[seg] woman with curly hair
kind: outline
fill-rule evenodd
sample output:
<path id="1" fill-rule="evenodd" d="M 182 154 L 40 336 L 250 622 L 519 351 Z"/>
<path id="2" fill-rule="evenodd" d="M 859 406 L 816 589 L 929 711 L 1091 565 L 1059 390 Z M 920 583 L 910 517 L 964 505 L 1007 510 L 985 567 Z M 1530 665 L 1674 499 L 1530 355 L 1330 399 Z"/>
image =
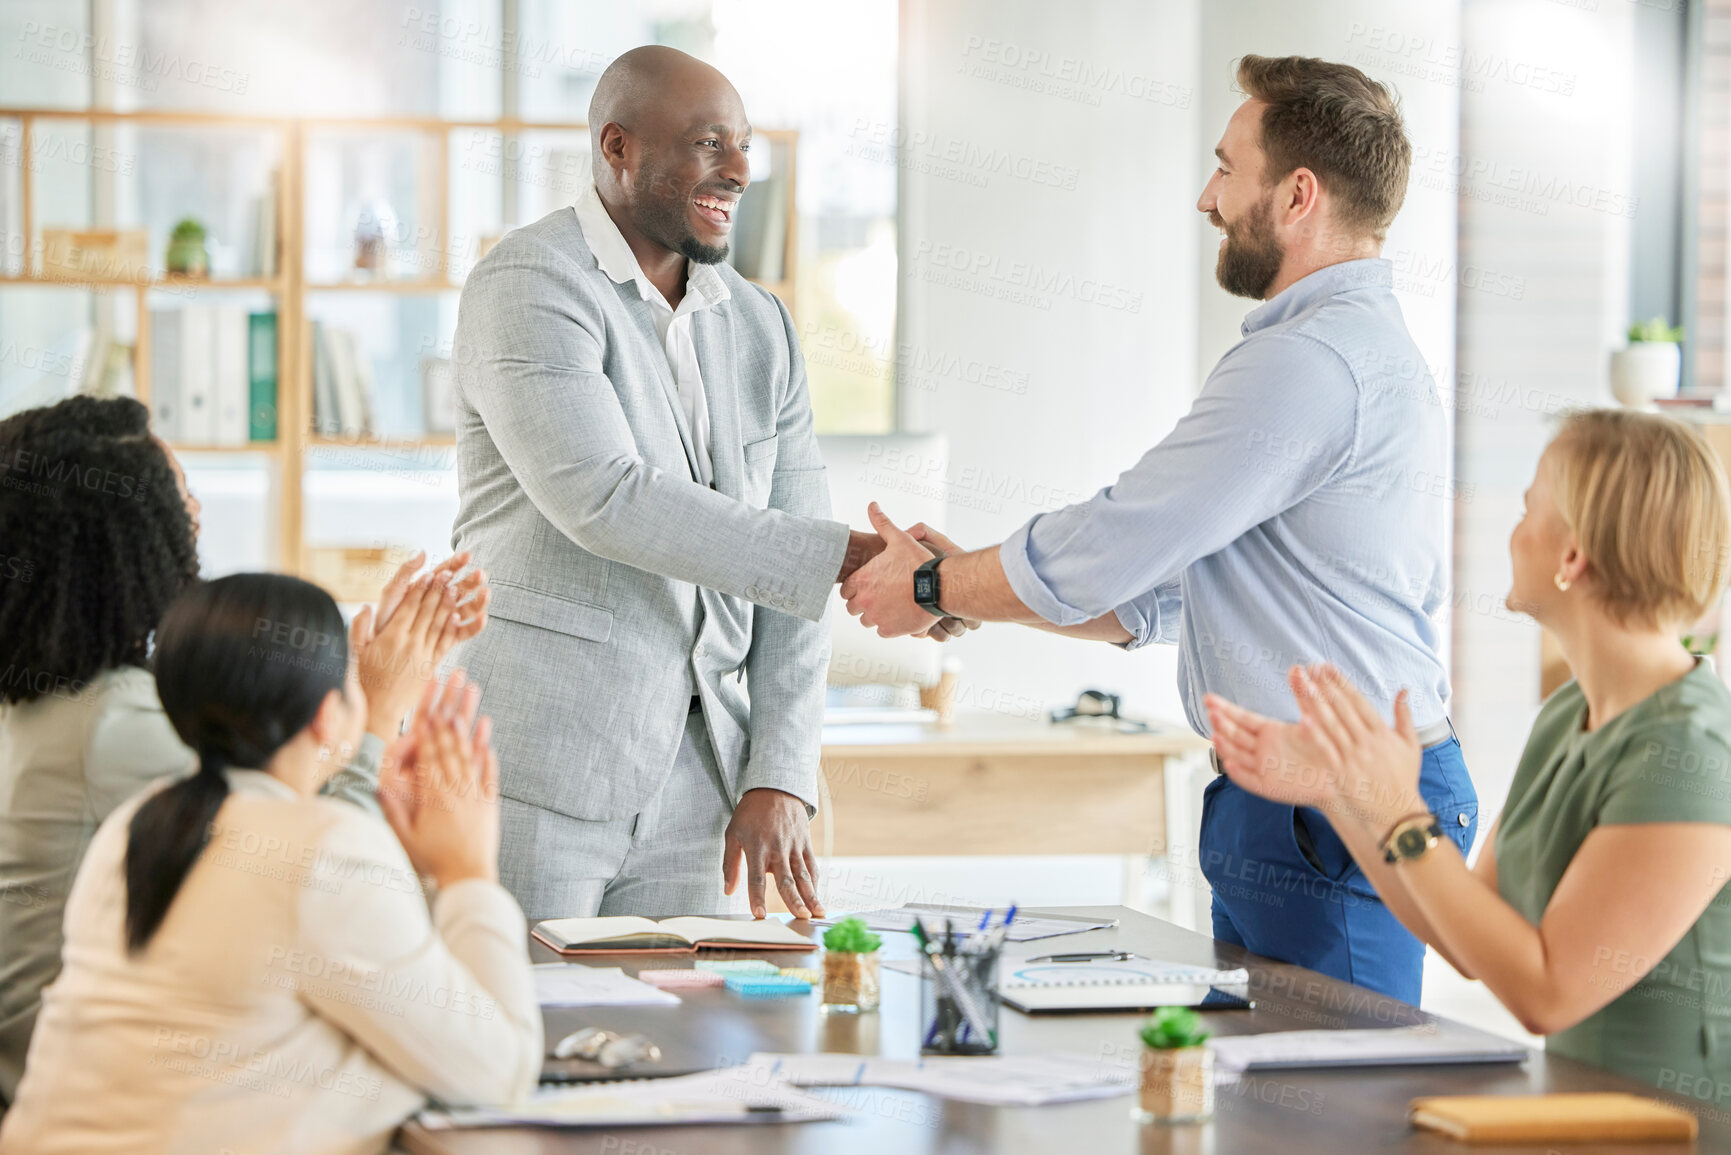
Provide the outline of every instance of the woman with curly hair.
<path id="1" fill-rule="evenodd" d="M 197 539 L 200 509 L 169 446 L 149 430 L 147 407 L 132 399 L 79 396 L 0 419 L 0 1112 L 16 1093 L 42 993 L 61 969 L 61 920 L 68 891 L 96 826 L 128 797 L 161 778 L 194 770 L 197 762 L 164 715 L 148 663 L 153 634 L 167 606 L 198 580 Z M 370 700 L 367 734 L 357 750 L 339 752 L 349 766 L 326 790 L 377 811 L 372 796 L 379 754 L 414 704 L 421 680 L 455 643 L 471 636 L 484 625 L 487 590 L 480 570 L 453 582 L 469 555 L 459 554 L 417 580 L 421 557 L 412 558 L 387 585 L 376 614 L 365 609 L 362 675 Z M 414 629 L 423 596 L 444 599 L 452 612 L 433 629 Z"/>
<path id="2" fill-rule="evenodd" d="M 158 695 L 176 733 L 197 756 L 195 772 L 148 788 L 116 809 L 96 830 L 66 904 L 64 968 L 46 990 L 16 1103 L 0 1125 L 0 1155 L 248 1151 L 260 1155 L 358 1155 L 384 1151 L 398 1125 L 434 1096 L 452 1105 L 503 1106 L 525 1098 L 538 1084 L 544 1045 L 523 913 L 498 880 L 498 767 L 478 689 L 459 672 L 427 681 L 410 734 L 397 738 L 384 762 L 379 794 L 386 820 L 319 794 L 337 765 L 330 752 L 359 742 L 370 709 L 356 660 L 368 623 L 345 624 L 331 595 L 313 584 L 281 574 L 242 573 L 195 585 L 166 609 L 153 655 Z M 440 598 L 418 597 L 417 618 L 438 619 Z"/>

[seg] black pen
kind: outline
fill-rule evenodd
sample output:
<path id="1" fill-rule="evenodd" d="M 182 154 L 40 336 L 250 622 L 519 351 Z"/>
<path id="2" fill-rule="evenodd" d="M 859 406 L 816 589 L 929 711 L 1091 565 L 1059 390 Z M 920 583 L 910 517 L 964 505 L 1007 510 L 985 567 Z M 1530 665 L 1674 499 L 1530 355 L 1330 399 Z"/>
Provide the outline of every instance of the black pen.
<path id="1" fill-rule="evenodd" d="M 1070 962 L 1082 962 L 1099 960 L 1128 961 L 1138 956 L 1132 951 L 1099 951 L 1039 956 L 1023 960 L 1028 963 L 1045 962 L 1065 963 Z"/>

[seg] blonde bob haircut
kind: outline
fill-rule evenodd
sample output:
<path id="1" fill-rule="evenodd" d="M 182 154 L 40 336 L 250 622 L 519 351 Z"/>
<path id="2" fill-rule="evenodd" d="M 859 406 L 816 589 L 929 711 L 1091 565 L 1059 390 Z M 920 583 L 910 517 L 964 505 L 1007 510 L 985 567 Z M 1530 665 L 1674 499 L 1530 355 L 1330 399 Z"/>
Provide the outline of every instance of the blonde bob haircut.
<path id="1" fill-rule="evenodd" d="M 1615 621 L 1661 628 L 1693 624 L 1715 603 L 1726 584 L 1731 543 L 1731 496 L 1719 457 L 1697 430 L 1663 415 L 1600 408 L 1571 414 L 1552 443 L 1553 479 L 1562 516 L 1578 540 L 1603 602 Z"/>

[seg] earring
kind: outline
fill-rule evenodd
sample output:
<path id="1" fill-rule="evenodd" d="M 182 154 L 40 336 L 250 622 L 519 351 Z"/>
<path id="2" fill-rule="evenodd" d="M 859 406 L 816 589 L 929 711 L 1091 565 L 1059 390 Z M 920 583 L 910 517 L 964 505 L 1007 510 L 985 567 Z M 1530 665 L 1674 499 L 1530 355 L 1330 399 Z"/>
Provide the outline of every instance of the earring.
<path id="1" fill-rule="evenodd" d="M 1571 585 L 1571 581 L 1563 576 L 1560 570 L 1553 578 L 1554 584 L 1559 591 L 1567 591 Z"/>

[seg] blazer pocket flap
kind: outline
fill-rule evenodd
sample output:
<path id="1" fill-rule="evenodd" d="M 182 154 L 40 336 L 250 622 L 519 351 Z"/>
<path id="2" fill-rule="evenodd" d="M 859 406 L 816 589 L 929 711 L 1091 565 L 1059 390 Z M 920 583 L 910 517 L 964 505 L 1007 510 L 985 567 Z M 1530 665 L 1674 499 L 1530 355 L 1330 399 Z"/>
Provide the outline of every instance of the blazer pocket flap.
<path id="1" fill-rule="evenodd" d="M 744 459 L 748 462 L 755 462 L 766 459 L 774 460 L 779 437 L 778 435 L 773 435 L 747 444 L 743 447 Z"/>
<path id="2" fill-rule="evenodd" d="M 502 583 L 493 583 L 488 613 L 493 616 L 597 642 L 606 642 L 610 636 L 614 618 L 613 611 L 601 606 L 572 600 L 524 587 Z"/>

